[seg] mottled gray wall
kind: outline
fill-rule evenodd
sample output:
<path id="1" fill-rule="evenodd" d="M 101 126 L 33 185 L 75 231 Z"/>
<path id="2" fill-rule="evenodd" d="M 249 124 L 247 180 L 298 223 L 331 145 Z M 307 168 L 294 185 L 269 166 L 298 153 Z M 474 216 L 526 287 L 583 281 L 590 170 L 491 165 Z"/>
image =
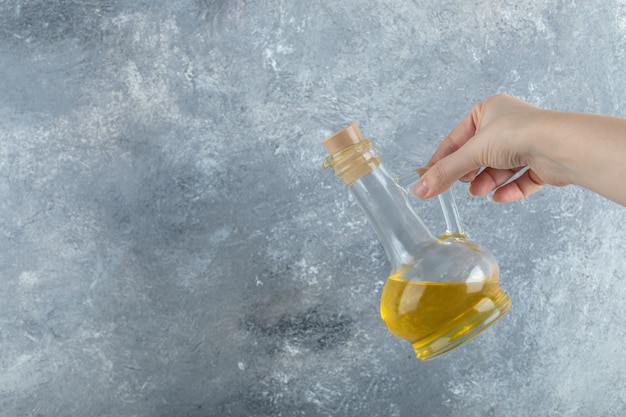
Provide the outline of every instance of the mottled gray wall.
<path id="1" fill-rule="evenodd" d="M 398 172 L 423 164 L 444 136 L 480 98 L 503 91 L 544 107 L 626 116 L 626 4 L 623 0 L 457 1 L 444 0 L 246 1 L 0 0 L 0 414 L 4 416 L 490 416 L 622 416 L 626 414 L 626 267 L 625 209 L 577 187 L 546 189 L 526 201 L 505 205 L 470 198 L 461 184 L 454 186 L 469 236 L 493 250 L 501 263 L 501 282 L 514 304 L 508 315 L 474 341 L 430 363 L 416 361 L 408 344 L 390 336 L 378 317 L 378 301 L 389 266 L 384 252 L 342 183 L 321 167 L 325 153 L 319 141 L 351 121 L 359 121 L 365 134 L 376 139 L 387 165 Z M 438 232 L 443 228 L 436 202 L 417 203 L 427 222 Z"/>

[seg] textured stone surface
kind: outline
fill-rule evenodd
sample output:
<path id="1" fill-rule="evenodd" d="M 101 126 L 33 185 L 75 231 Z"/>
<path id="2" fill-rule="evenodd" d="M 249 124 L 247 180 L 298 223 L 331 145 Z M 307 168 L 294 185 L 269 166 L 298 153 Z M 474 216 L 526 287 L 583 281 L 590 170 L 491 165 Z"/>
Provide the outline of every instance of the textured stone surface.
<path id="1" fill-rule="evenodd" d="M 572 187 L 546 189 L 526 201 L 504 206 L 468 197 L 462 184 L 454 186 L 469 235 L 495 253 L 502 267 L 502 285 L 514 302 L 510 314 L 474 341 L 430 363 L 415 360 L 409 345 L 388 335 L 378 316 L 378 301 L 389 267 L 385 254 L 341 182 L 320 168 L 325 154 L 320 140 L 350 122 L 358 121 L 366 135 L 374 137 L 388 166 L 398 172 L 423 164 L 439 142 L 479 98 L 503 91 L 544 107 L 626 116 L 626 4 L 622 1 L 358 1 L 137 1 L 17 0 L 0 3 L 0 416 L 536 416 L 623 416 L 626 412 L 626 326 L 626 240 L 623 233 L 626 210 L 589 192 Z M 443 224 L 435 202 L 416 203 L 432 228 L 441 231 Z"/>

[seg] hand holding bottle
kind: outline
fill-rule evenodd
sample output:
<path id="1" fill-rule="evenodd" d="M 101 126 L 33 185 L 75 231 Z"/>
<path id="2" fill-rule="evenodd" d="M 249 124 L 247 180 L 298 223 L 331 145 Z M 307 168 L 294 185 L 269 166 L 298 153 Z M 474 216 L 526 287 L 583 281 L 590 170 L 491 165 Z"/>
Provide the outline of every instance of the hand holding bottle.
<path id="1" fill-rule="evenodd" d="M 478 103 L 458 126 L 445 138 L 426 165 L 428 169 L 414 189 L 415 194 L 422 198 L 429 198 L 439 194 L 448 188 L 458 179 L 469 182 L 471 195 L 483 196 L 495 190 L 493 200 L 499 202 L 511 202 L 527 197 L 547 184 L 557 186 L 575 184 L 592 190 L 626 207 L 626 188 L 623 184 L 626 173 L 626 119 L 598 115 L 544 110 L 522 101 L 506 95 L 496 95 Z M 527 170 L 513 181 L 506 183 L 523 169 Z"/>
<path id="2" fill-rule="evenodd" d="M 495 322 L 508 311 L 511 301 L 499 286 L 499 267 L 491 252 L 462 236 L 458 216 L 454 215 L 457 228 L 453 230 L 449 227 L 449 209 L 445 202 L 442 207 L 448 229 L 447 233 L 435 238 L 408 202 L 405 190 L 382 163 L 382 158 L 373 146 L 372 139 L 364 139 L 357 124 L 353 123 L 326 139 L 323 143 L 330 155 L 324 162 L 324 168 L 333 168 L 337 177 L 341 178 L 373 226 L 390 260 L 391 273 L 383 289 L 380 309 L 381 317 L 392 334 L 411 343 L 419 360 L 428 360 L 451 350 L 471 339 Z"/>

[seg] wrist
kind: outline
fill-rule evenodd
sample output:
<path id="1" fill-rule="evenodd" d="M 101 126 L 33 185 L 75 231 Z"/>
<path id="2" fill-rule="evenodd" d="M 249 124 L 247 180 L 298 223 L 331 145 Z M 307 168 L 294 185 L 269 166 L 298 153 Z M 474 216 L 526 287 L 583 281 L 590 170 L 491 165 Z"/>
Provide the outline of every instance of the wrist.
<path id="1" fill-rule="evenodd" d="M 536 172 L 545 176 L 544 181 L 552 185 L 561 186 L 577 183 L 577 168 L 581 154 L 581 132 L 575 125 L 576 114 L 550 110 L 538 109 L 538 115 L 533 123 L 529 134 L 530 146 L 528 166 Z"/>
<path id="2" fill-rule="evenodd" d="M 602 115 L 567 112 L 543 111 L 541 132 L 533 142 L 536 152 L 531 168 L 542 175 L 544 181 L 553 185 L 563 185 L 574 184 L 593 191 L 626 206 L 626 192 L 621 182 L 626 176 L 626 166 L 623 161 L 626 154 L 626 119 Z"/>

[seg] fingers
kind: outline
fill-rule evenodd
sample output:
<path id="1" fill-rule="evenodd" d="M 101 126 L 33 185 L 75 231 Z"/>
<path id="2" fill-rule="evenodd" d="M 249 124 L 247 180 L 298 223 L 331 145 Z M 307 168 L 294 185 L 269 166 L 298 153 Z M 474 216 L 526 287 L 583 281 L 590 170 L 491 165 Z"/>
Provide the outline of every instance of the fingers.
<path id="1" fill-rule="evenodd" d="M 528 170 L 510 183 L 506 183 L 522 169 L 515 169 L 502 170 L 487 168 L 471 182 L 469 191 L 472 196 L 484 196 L 495 190 L 492 197 L 494 202 L 513 202 L 530 196 L 545 186 L 545 182 L 535 175 L 532 170 Z M 456 178 L 455 172 L 448 169 L 456 163 L 447 157 L 441 160 L 426 173 L 414 188 L 414 193 L 421 198 L 429 198 L 443 192 L 453 184 L 454 180 L 448 178 Z M 433 184 L 432 188 L 429 184 Z"/>
<path id="2" fill-rule="evenodd" d="M 442 142 L 435 151 L 425 167 L 428 171 L 420 180 L 413 189 L 415 195 L 421 198 L 429 198 L 438 194 L 446 190 L 457 179 L 461 178 L 466 181 L 471 181 L 481 167 L 474 164 L 468 164 L 466 159 L 463 164 L 459 165 L 460 153 L 456 152 L 462 147 L 466 147 L 471 138 L 475 135 L 484 111 L 484 106 L 482 102 L 474 106 L 471 111 Z M 463 171 L 459 171 L 459 167 L 468 167 Z M 433 185 L 432 189 L 429 185 L 430 181 Z M 428 174 L 431 170 L 435 173 Z M 430 176 L 430 180 L 426 179 Z"/>
<path id="3" fill-rule="evenodd" d="M 469 182 L 473 181 L 480 172 L 480 169 L 476 169 L 470 172 L 469 172 L 462 177 L 461 176 L 460 181 L 465 182 Z"/>
<path id="4" fill-rule="evenodd" d="M 515 180 L 497 189 L 493 195 L 492 199 L 496 202 L 513 202 L 527 197 L 538 191 L 545 186 L 545 182 L 535 175 L 532 170 L 529 170 Z"/>
<path id="5" fill-rule="evenodd" d="M 471 182 L 469 189 L 469 193 L 473 196 L 485 196 L 508 181 L 519 172 L 521 168 L 509 169 L 502 169 L 486 168 L 474 179 Z"/>
<path id="6" fill-rule="evenodd" d="M 425 167 L 429 168 L 446 156 L 455 152 L 474 136 L 477 130 L 477 126 L 480 122 L 480 118 L 482 117 L 483 108 L 482 103 L 478 103 L 472 110 L 440 144 L 433 154 L 429 161 L 425 166 Z"/>
<path id="7" fill-rule="evenodd" d="M 421 198 L 430 198 L 439 194 L 447 189 L 458 179 L 471 183 L 469 191 L 471 195 L 483 196 L 495 191 L 492 198 L 496 201 L 514 201 L 532 194 L 541 188 L 545 183 L 530 170 L 520 171 L 520 167 L 529 166 L 528 147 L 520 145 L 520 136 L 523 136 L 524 128 L 536 113 L 535 107 L 506 95 L 497 95 L 486 99 L 474 106 L 471 111 L 462 121 L 441 143 L 425 166 L 428 169 L 414 188 L 415 195 Z"/>
<path id="8" fill-rule="evenodd" d="M 479 169 L 482 165 L 479 161 L 478 155 L 480 145 L 476 145 L 476 141 L 468 141 L 463 147 L 463 152 L 454 152 L 440 159 L 425 172 L 414 188 L 414 194 L 420 198 L 429 198 L 439 194 L 447 189 L 458 179 L 466 175 Z"/>

